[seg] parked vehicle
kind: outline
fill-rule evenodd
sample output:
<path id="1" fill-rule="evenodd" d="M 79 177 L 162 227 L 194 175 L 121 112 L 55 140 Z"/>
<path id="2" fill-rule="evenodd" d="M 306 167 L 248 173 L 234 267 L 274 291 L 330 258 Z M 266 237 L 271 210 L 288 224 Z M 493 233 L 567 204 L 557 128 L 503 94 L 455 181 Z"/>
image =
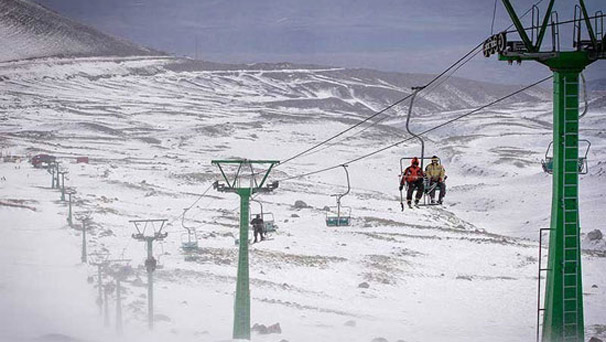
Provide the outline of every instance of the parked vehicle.
<path id="1" fill-rule="evenodd" d="M 39 154 L 33 157 L 32 157 L 31 161 L 32 165 L 36 168 L 48 168 L 50 164 L 56 161 L 56 157 L 51 155 L 45 154 Z"/>

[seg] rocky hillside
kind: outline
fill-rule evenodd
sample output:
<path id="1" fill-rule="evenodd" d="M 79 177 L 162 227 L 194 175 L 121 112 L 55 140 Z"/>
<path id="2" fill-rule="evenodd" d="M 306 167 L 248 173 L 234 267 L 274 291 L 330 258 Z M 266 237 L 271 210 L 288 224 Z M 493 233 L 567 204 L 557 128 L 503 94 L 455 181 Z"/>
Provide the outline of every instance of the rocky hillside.
<path id="1" fill-rule="evenodd" d="M 0 44 L 3 48 L 0 52 L 0 61 L 5 61 L 54 56 L 131 56 L 160 55 L 164 53 L 146 48 L 121 39 L 109 36 L 92 28 L 69 19 L 38 4 L 25 0 L 1 0 L 0 5 Z"/>

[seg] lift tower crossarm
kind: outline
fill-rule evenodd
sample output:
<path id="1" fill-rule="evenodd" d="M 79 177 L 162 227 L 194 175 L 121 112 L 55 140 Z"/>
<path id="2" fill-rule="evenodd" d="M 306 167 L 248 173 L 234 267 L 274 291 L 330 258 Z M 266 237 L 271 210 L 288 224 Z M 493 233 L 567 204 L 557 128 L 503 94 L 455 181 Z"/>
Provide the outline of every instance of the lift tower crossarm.
<path id="1" fill-rule="evenodd" d="M 528 52 L 535 52 L 539 50 L 536 50 L 527 34 L 526 33 L 523 26 L 520 21 L 514 9 L 509 0 L 502 0 L 505 7 L 524 44 Z"/>

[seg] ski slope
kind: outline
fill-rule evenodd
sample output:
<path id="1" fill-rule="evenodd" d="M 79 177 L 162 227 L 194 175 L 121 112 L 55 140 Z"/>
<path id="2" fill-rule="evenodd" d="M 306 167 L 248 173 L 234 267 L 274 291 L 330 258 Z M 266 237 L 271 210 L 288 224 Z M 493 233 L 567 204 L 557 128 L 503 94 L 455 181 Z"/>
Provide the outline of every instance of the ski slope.
<path id="1" fill-rule="evenodd" d="M 223 341 L 231 336 L 237 255 L 238 197 L 210 190 L 185 216 L 185 225 L 197 227 L 201 250 L 188 262 L 180 249 L 182 234 L 181 215 L 219 175 L 210 160 L 236 158 L 283 160 L 331 136 L 409 92 L 408 86 L 422 81 L 427 75 L 395 75 L 337 68 L 282 66 L 207 67 L 168 57 L 124 58 L 97 57 L 0 63 L 2 124 L 0 138 L 3 154 L 26 156 L 44 152 L 58 156 L 68 175 L 67 185 L 76 191 L 75 212 L 91 212 L 94 224 L 87 243 L 90 251 L 108 250 L 113 258 L 130 258 L 138 273 L 127 281 L 124 299 L 125 337 L 117 338 L 97 314 L 95 285 L 85 282 L 97 269 L 79 264 L 80 230 L 66 226 L 67 208 L 44 170 L 33 169 L 28 163 L 1 163 L 0 213 L 6 238 L 2 242 L 0 301 L 10 322 L 0 332 L 0 340 L 51 340 L 48 334 L 61 334 L 80 341 L 138 340 Z M 280 322 L 282 334 L 253 335 L 254 341 L 369 341 L 381 337 L 391 341 L 521 341 L 535 338 L 538 229 L 549 224 L 551 176 L 541 172 L 540 161 L 550 140 L 551 124 L 548 90 L 537 89 L 427 135 L 426 153 L 440 155 L 449 176 L 445 206 L 400 211 L 398 180 L 400 158 L 419 154 L 419 145 L 411 142 L 349 165 L 353 191 L 342 202 L 352 208 L 352 227 L 326 228 L 323 207 L 335 203 L 330 194 L 344 191 L 346 183 L 342 168 L 282 182 L 274 193 L 257 197 L 275 216 L 279 229 L 269 240 L 251 246 L 252 323 L 269 325 Z M 582 122 L 582 135 L 592 140 L 588 174 L 581 177 L 581 220 L 584 237 L 584 277 L 587 336 L 604 336 L 605 241 L 589 242 L 585 233 L 601 228 L 605 148 L 602 110 L 592 110 Z M 407 137 L 403 130 L 405 103 L 380 124 L 276 168 L 269 180 L 284 179 L 343 163 Z M 415 131 L 423 131 L 516 89 L 454 78 L 420 100 L 410 127 Z M 141 243 L 130 238 L 134 230 L 128 219 L 169 218 L 168 238 L 153 250 L 162 267 L 156 273 L 156 328 L 153 334 L 146 333 L 145 251 Z M 75 164 L 77 156 L 89 156 L 90 164 Z M 296 200 L 305 201 L 307 208 L 293 207 Z M 34 329 L 18 324 L 27 319 Z"/>

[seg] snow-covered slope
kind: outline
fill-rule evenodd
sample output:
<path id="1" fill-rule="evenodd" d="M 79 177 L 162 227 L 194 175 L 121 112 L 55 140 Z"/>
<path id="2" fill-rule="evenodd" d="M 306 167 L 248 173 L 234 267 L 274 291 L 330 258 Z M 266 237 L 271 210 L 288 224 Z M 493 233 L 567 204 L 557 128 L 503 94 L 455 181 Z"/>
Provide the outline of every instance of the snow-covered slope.
<path id="1" fill-rule="evenodd" d="M 5 61 L 54 56 L 124 56 L 161 55 L 162 53 L 104 34 L 92 28 L 64 17 L 59 14 L 27 0 L 1 0 L 0 5 L 0 45 L 3 47 L 0 52 L 0 61 Z"/>
<path id="2" fill-rule="evenodd" d="M 168 238 L 153 251 L 164 267 L 156 272 L 157 329 L 154 336 L 140 335 L 145 329 L 145 293 L 143 268 L 127 281 L 124 301 L 127 324 L 125 341 L 142 340 L 219 341 L 231 336 L 237 246 L 238 196 L 211 191 L 190 209 L 183 223 L 197 228 L 202 249 L 186 262 L 181 251 L 181 215 L 219 175 L 209 160 L 231 158 L 283 160 L 346 128 L 409 92 L 409 86 L 425 82 L 430 77 L 312 66 L 280 65 L 225 66 L 167 58 L 76 58 L 0 63 L 0 142 L 4 154 L 24 155 L 48 152 L 58 156 L 68 173 L 67 185 L 77 190 L 75 212 L 92 212 L 93 222 L 89 237 L 89 251 L 109 250 L 113 258 L 129 258 L 134 266 L 142 265 L 145 249 L 130 237 L 133 230 L 128 219 L 168 217 Z M 426 150 L 441 157 L 449 175 L 445 206 L 401 211 L 397 187 L 400 157 L 418 155 L 419 147 L 414 141 L 349 165 L 353 189 L 342 203 L 352 207 L 352 227 L 326 228 L 323 207 L 334 204 L 330 195 L 344 190 L 345 180 L 341 169 L 283 182 L 273 194 L 259 196 L 265 210 L 274 213 L 279 228 L 269 241 L 251 246 L 252 323 L 281 324 L 282 335 L 253 335 L 257 341 L 369 341 L 380 336 L 390 341 L 518 341 L 534 339 L 537 273 L 538 229 L 548 225 L 551 177 L 541 171 L 540 162 L 551 132 L 548 91 L 537 89 L 427 135 Z M 65 257 L 77 264 L 80 230 L 62 224 L 68 210 L 57 192 L 49 189 L 50 175 L 25 163 L 0 163 L 0 172 L 8 180 L 0 182 L 0 214 L 5 221 L 0 270 L 9 279 L 0 288 L 0 305 L 31 319 L 34 330 L 10 323 L 0 338 L 31 340 L 54 332 L 88 340 L 111 340 L 94 327 L 95 284 L 85 284 L 81 267 L 70 267 Z M 402 128 L 407 102 L 386 114 L 387 119 L 367 130 L 365 125 L 320 150 L 277 167 L 269 180 L 279 180 L 345 162 L 407 137 Z M 441 87 L 421 95 L 410 126 L 416 131 L 427 129 L 516 89 L 452 78 Z M 603 112 L 592 109 L 582 121 L 582 135 L 592 140 L 588 175 L 581 177 L 582 232 L 600 229 L 605 218 L 602 206 L 606 173 Z M 586 243 L 584 258 L 587 336 L 603 330 L 606 310 L 603 243 Z M 33 294 L 52 306 L 64 300 L 70 309 L 49 324 L 53 314 L 37 305 L 19 306 L 18 300 L 41 286 L 27 285 L 26 273 L 49 266 L 45 252 L 59 253 L 52 265 L 75 270 L 55 273 L 75 290 L 73 302 L 60 287 L 55 298 Z M 91 157 L 88 165 L 73 163 L 78 155 Z M 40 280 L 52 279 L 53 273 L 40 272 Z M 305 201 L 307 207 L 294 207 L 296 200 Z M 29 242 L 27 254 L 18 249 Z M 77 320 L 76 329 L 65 322 Z"/>

